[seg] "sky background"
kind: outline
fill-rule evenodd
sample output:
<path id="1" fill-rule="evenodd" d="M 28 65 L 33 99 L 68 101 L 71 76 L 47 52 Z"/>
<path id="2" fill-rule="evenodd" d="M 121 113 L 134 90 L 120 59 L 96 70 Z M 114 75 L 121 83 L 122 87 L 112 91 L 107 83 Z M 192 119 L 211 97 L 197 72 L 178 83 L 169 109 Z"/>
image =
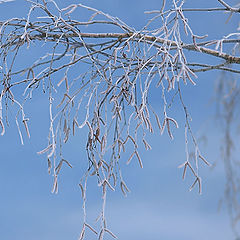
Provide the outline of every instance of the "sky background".
<path id="1" fill-rule="evenodd" d="M 203 182 L 203 194 L 199 195 L 196 187 L 192 192 L 188 190 L 193 180 L 191 175 L 187 174 L 186 180 L 182 181 L 182 171 L 177 168 L 185 159 L 184 130 L 184 114 L 182 108 L 174 108 L 174 115 L 179 121 L 180 129 L 174 131 L 174 141 L 170 140 L 166 133 L 161 137 L 156 133 L 147 139 L 152 147 L 151 151 L 140 150 L 144 168 L 140 169 L 136 160 L 127 166 L 123 165 L 123 175 L 131 192 L 125 198 L 119 189 L 114 193 L 108 192 L 106 211 L 109 229 L 117 235 L 120 240 L 143 240 L 147 239 L 156 240 L 194 240 L 211 239 L 226 240 L 234 239 L 225 205 L 219 210 L 219 204 L 224 194 L 225 180 L 224 171 L 220 156 L 221 128 L 213 122 L 215 107 L 212 101 L 214 94 L 214 84 L 220 73 L 215 71 L 198 75 L 197 86 L 187 85 L 184 89 L 184 97 L 193 120 L 192 128 L 198 137 L 204 136 L 208 140 L 202 146 L 202 151 L 209 162 L 213 163 L 218 160 L 217 166 L 213 169 L 200 164 L 200 172 Z M 53 240 L 78 239 L 82 224 L 82 205 L 81 194 L 78 183 L 84 172 L 83 166 L 86 160 L 85 146 L 86 136 L 86 130 L 79 130 L 74 138 L 65 145 L 65 154 L 73 165 L 72 169 L 64 167 L 59 179 L 60 192 L 56 195 L 51 193 L 52 177 L 48 175 L 46 157 L 37 155 L 38 151 L 46 147 L 48 132 L 48 97 L 40 94 L 35 96 L 26 108 L 31 115 L 30 127 L 31 131 L 31 141 L 24 137 L 25 145 L 21 145 L 14 121 L 10 122 L 10 126 L 6 130 L 6 135 L 0 138 L 0 238 L 6 240 L 22 239 L 27 240 Z M 139 29 L 144 26 L 148 17 L 142 13 L 147 10 L 153 10 L 161 8 L 161 1 L 152 0 L 144 1 L 113 0 L 67 1 L 57 1 L 62 8 L 73 2 L 80 2 L 119 17 L 130 26 Z M 227 14 L 220 13 L 216 14 L 206 13 L 185 14 L 191 21 L 192 27 L 198 35 L 209 34 L 209 38 L 213 39 L 234 31 L 239 20 L 235 17 L 226 25 Z M 87 208 L 88 220 L 94 227 L 101 205 L 101 189 L 97 187 L 94 178 L 89 181 Z M 0 20 L 15 16 L 25 16 L 27 11 L 24 1 L 19 0 L 0 5 Z M 201 7 L 218 7 L 217 1 L 202 1 L 186 1 L 186 6 Z M 158 107 L 159 95 L 152 95 L 153 106 Z M 208 58 L 210 63 L 217 63 L 213 58 Z M 26 58 L 32 55 L 26 52 Z M 93 235 L 89 234 L 89 239 L 93 239 Z M 237 3 L 237 1 L 229 1 L 229 3 Z M 200 60 L 207 59 L 203 56 Z"/>

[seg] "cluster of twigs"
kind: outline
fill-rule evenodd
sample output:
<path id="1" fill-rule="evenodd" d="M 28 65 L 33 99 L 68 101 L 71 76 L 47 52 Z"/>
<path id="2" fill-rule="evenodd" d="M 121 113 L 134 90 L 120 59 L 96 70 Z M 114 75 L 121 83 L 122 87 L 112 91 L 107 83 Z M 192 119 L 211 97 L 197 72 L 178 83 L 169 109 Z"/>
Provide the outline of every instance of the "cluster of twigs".
<path id="1" fill-rule="evenodd" d="M 42 1 L 30 2 L 30 8 L 26 18 L 14 18 L 0 22 L 1 70 L 0 123 L 2 129 L 1 136 L 5 133 L 6 118 L 10 102 L 17 106 L 19 110 L 16 116 L 16 122 L 22 144 L 23 139 L 19 122 L 20 118 L 29 138 L 28 119 L 24 110 L 24 103 L 31 98 L 34 91 L 42 86 L 43 91 L 48 93 L 50 121 L 48 146 L 38 153 L 47 155 L 49 172 L 53 172 L 54 180 L 53 193 L 58 191 L 58 177 L 63 163 L 71 166 L 62 153 L 62 145 L 67 142 L 70 136 L 75 134 L 76 129 L 87 127 L 89 131 L 86 145 L 87 155 L 89 166 L 80 184 L 84 201 L 84 223 L 80 239 L 84 239 L 86 226 L 102 239 L 105 232 L 116 238 L 107 227 L 104 214 L 107 188 L 114 191 L 119 180 L 122 192 L 126 194 L 129 190 L 121 174 L 120 163 L 121 156 L 128 145 L 131 152 L 128 159 L 127 164 L 136 159 L 143 168 L 143 164 L 137 146 L 142 142 L 146 149 L 152 149 L 146 139 L 147 132 L 153 133 L 153 122 L 155 120 L 161 135 L 166 130 L 170 138 L 173 139 L 172 128 L 178 128 L 178 122 L 167 111 L 167 99 L 165 95 L 170 91 L 176 91 L 186 116 L 185 131 L 186 152 L 187 158 L 183 165 L 183 178 L 188 167 L 194 175 L 195 179 L 192 188 L 197 182 L 201 193 L 201 179 L 198 173 L 198 161 L 200 160 L 209 165 L 200 152 L 197 142 L 190 128 L 190 118 L 181 93 L 181 82 L 195 84 L 196 72 L 217 69 L 239 73 L 240 71 L 229 67 L 229 63 L 240 64 L 240 57 L 223 52 L 225 44 L 235 44 L 239 46 L 238 33 L 233 33 L 219 40 L 209 40 L 203 41 L 207 36 L 198 36 L 192 29 L 184 13 L 195 9 L 183 9 L 184 1 L 172 0 L 172 7 L 168 8 L 165 0 L 160 10 L 148 12 L 152 17 L 143 29 L 137 31 L 119 19 L 96 9 L 80 4 L 72 4 L 67 7 L 60 9 L 55 1 Z M 94 230 L 87 222 L 85 209 L 87 178 L 94 175 L 97 179 L 98 185 L 102 188 L 103 206 L 100 217 L 102 225 L 99 231 Z M 214 66 L 206 64 L 188 62 L 185 52 L 186 50 L 214 56 L 225 62 Z M 27 66 L 20 66 L 17 59 L 22 57 L 22 51 L 37 47 L 41 48 L 41 52 L 37 58 Z M 161 88 L 162 104 L 159 106 L 163 113 L 160 117 L 154 110 L 149 99 L 149 94 L 154 87 Z M 89 19 L 81 21 L 72 17 L 78 9 L 90 12 Z M 188 143 L 190 139 L 195 149 L 195 164 L 191 163 L 189 156 Z M 24 86 L 24 102 L 18 101 L 18 90 L 19 86 Z M 231 8 L 220 1 L 224 6 L 223 11 L 239 12 L 239 9 Z M 100 28 L 101 32 L 96 33 Z"/>

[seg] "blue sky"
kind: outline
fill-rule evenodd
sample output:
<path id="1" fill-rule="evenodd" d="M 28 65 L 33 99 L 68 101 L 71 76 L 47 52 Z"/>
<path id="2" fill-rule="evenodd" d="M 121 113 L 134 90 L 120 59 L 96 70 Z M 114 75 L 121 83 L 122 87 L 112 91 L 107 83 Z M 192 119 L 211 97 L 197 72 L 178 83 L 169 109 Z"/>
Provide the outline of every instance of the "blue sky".
<path id="1" fill-rule="evenodd" d="M 131 191 L 126 198 L 118 191 L 108 193 L 106 213 L 109 227 L 120 239 L 129 240 L 159 239 L 170 240 L 234 239 L 225 205 L 218 211 L 219 200 L 223 197 L 225 184 L 223 167 L 220 160 L 214 170 L 202 165 L 200 171 L 203 181 L 203 194 L 199 195 L 196 188 L 191 192 L 187 191 L 193 180 L 189 173 L 185 182 L 181 179 L 182 171 L 177 168 L 185 159 L 184 132 L 184 114 L 182 109 L 174 107 L 171 112 L 179 121 L 180 129 L 174 131 L 174 141 L 170 140 L 166 133 L 161 137 L 157 134 L 147 137 L 152 147 L 151 151 L 140 150 L 143 162 L 144 168 L 140 169 L 137 162 L 133 161 L 127 166 L 123 165 L 123 174 Z M 73 169 L 64 168 L 59 180 L 60 189 L 57 195 L 51 193 L 52 176 L 48 176 L 46 158 L 35 154 L 46 146 L 48 131 L 48 113 L 47 96 L 37 94 L 26 108 L 31 115 L 30 127 L 31 131 L 31 142 L 25 136 L 25 146 L 21 145 L 13 117 L 10 111 L 11 127 L 7 128 L 5 136 L 0 138 L 1 153 L 0 182 L 0 233 L 1 239 L 12 240 L 18 239 L 31 240 L 54 240 L 77 239 L 81 230 L 82 218 L 82 204 L 80 190 L 78 186 L 79 180 L 84 172 L 84 168 L 86 157 L 85 149 L 86 129 L 79 130 L 74 138 L 65 145 L 65 154 L 73 165 Z M 198 75 L 197 86 L 188 85 L 184 87 L 184 96 L 193 120 L 192 124 L 193 130 L 199 136 L 205 135 L 209 142 L 202 147 L 202 152 L 211 163 L 220 158 L 220 136 L 218 127 L 210 122 L 215 112 L 215 108 L 210 101 L 214 94 L 214 83 L 218 76 L 219 72 L 210 72 Z M 99 9 L 119 17 L 129 25 L 137 29 L 143 27 L 148 17 L 142 13 L 147 10 L 159 9 L 161 1 L 154 0 L 142 1 L 131 1 L 93 0 L 91 1 L 76 1 Z M 188 17 L 192 19 L 192 25 L 199 35 L 207 33 L 213 38 L 235 31 L 238 19 L 234 17 L 227 26 L 225 22 L 227 16 L 221 13 L 217 14 L 214 19 L 210 13 L 193 15 L 189 13 Z M 101 206 L 100 194 L 101 190 L 96 186 L 95 179 L 89 181 L 87 208 L 89 222 L 94 225 Z M 0 4 L 0 18 L 5 19 L 14 15 L 23 16 L 26 12 L 24 1 L 18 0 L 14 3 Z M 213 6 L 218 6 L 217 1 L 186 1 L 186 6 L 204 7 Z M 158 106 L 159 99 L 157 90 L 152 96 L 153 106 Z M 57 1 L 62 8 L 73 1 Z M 26 58 L 32 55 L 26 52 Z M 216 61 L 211 57 L 211 64 Z M 200 57 L 203 62 L 206 57 Z M 89 233 L 89 238 L 94 237 Z M 228 1 L 234 3 L 238 1 Z"/>

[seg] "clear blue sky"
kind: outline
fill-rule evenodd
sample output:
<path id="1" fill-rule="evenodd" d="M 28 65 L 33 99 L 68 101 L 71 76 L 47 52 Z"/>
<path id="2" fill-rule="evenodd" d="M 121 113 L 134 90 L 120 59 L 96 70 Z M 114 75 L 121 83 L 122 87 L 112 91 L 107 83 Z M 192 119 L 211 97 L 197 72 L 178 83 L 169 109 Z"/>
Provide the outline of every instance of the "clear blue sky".
<path id="1" fill-rule="evenodd" d="M 107 216 L 109 228 L 122 240 L 143 240 L 147 239 L 156 240 L 201 240 L 210 239 L 227 240 L 234 239 L 225 205 L 218 211 L 219 200 L 223 197 L 225 184 L 223 167 L 220 160 L 214 170 L 201 165 L 201 174 L 203 181 L 203 194 L 199 195 L 196 189 L 189 193 L 188 188 L 192 182 L 190 173 L 185 181 L 181 180 L 182 171 L 176 167 L 185 161 L 184 138 L 184 122 L 179 121 L 180 129 L 174 131 L 174 141 L 170 140 L 166 133 L 160 137 L 157 133 L 148 138 L 152 147 L 151 151 L 140 150 L 143 161 L 144 168 L 140 169 L 137 162 L 132 161 L 129 166 L 123 166 L 123 173 L 131 191 L 126 199 L 119 190 L 113 194 L 109 192 L 107 200 Z M 15 123 L 12 121 L 4 136 L 0 138 L 0 159 L 1 163 L 0 172 L 0 239 L 9 240 L 21 239 L 28 240 L 69 240 L 78 239 L 82 224 L 82 207 L 81 194 L 78 186 L 79 180 L 83 173 L 83 166 L 86 159 L 85 149 L 86 131 L 79 132 L 66 146 L 65 152 L 74 169 L 64 168 L 59 180 L 60 188 L 58 195 L 51 194 L 52 177 L 48 175 L 46 158 L 35 153 L 44 148 L 46 143 L 48 132 L 48 113 L 47 96 L 38 94 L 27 107 L 31 117 L 30 125 L 31 129 L 31 143 L 25 136 L 25 145 L 21 146 Z M 194 132 L 207 137 L 208 143 L 202 147 L 202 151 L 210 162 L 216 161 L 220 156 L 220 140 L 219 129 L 213 124 L 209 124 L 209 117 L 213 117 L 215 109 L 209 102 L 214 93 L 214 83 L 220 73 L 214 72 L 204 73 L 200 74 L 195 87 L 188 84 L 184 90 L 184 95 L 193 120 L 192 126 Z M 79 2 L 97 8 L 121 19 L 136 29 L 143 27 L 147 19 L 143 12 L 147 10 L 160 9 L 161 1 L 154 0 L 142 1 L 116 0 L 64 1 L 56 0 L 62 7 L 74 2 Z M 209 13 L 192 15 L 187 15 L 192 21 L 192 25 L 199 35 L 208 33 L 212 39 L 235 30 L 238 21 L 235 17 L 228 25 L 224 24 L 227 16 L 221 13 L 213 16 Z M 92 179 L 89 184 L 87 209 L 89 221 L 94 224 L 100 210 L 101 201 L 100 196 L 101 192 Z M 24 16 L 26 12 L 24 1 L 18 0 L 14 3 L 0 4 L 0 20 L 16 15 Z M 210 1 L 202 0 L 193 2 L 192 6 L 199 7 L 218 6 L 217 1 Z M 184 119 L 184 114 L 181 109 L 174 108 L 173 116 L 178 119 Z M 153 94 L 153 105 L 157 107 L 159 98 Z M 187 1 L 186 6 L 190 6 L 191 1 Z"/>

